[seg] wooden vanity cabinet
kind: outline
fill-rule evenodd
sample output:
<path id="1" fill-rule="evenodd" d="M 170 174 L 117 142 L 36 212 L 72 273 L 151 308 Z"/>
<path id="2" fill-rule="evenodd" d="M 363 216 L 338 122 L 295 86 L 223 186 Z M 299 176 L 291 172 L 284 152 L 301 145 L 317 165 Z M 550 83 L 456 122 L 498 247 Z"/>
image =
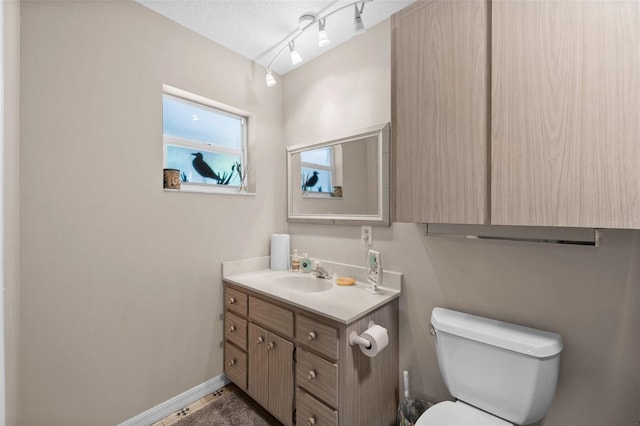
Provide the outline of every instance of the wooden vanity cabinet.
<path id="1" fill-rule="evenodd" d="M 286 425 L 341 426 L 391 424 L 395 421 L 398 399 L 398 298 L 393 300 L 350 324 L 344 324 L 225 282 L 225 296 L 235 296 L 234 310 L 225 309 L 225 325 L 237 324 L 239 318 L 247 321 L 247 343 L 245 352 L 225 331 L 225 375 Z M 349 345 L 347 336 L 352 332 L 361 333 L 368 328 L 370 320 L 389 330 L 389 346 L 376 357 L 368 359 L 358 348 Z M 245 317 L 239 314 L 243 309 L 238 300 L 247 300 Z M 228 359 L 237 359 L 234 365 L 228 365 Z M 247 361 L 242 364 L 242 354 Z"/>
<path id="2" fill-rule="evenodd" d="M 293 355 L 294 347 L 293 343 L 254 324 L 250 324 L 249 328 L 248 371 L 248 393 L 258 402 L 287 425 L 292 423 L 293 401 L 294 397 L 293 392 L 294 387 L 293 380 Z"/>

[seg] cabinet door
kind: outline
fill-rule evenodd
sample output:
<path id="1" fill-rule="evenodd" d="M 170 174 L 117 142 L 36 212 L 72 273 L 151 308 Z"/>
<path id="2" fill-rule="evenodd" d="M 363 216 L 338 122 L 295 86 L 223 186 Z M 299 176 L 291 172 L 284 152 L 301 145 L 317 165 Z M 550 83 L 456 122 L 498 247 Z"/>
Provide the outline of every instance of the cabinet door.
<path id="1" fill-rule="evenodd" d="M 394 15 L 392 19 L 392 107 L 395 190 L 395 220 L 401 222 L 420 222 L 482 224 L 488 223 L 488 198 L 489 78 L 489 41 L 488 0 L 427 0 L 419 2 Z"/>
<path id="2" fill-rule="evenodd" d="M 495 0 L 492 4 L 492 180 L 491 223 L 504 225 L 640 228 L 640 2 L 636 0 L 606 1 L 521 1 Z"/>
<path id="3" fill-rule="evenodd" d="M 265 407 L 268 407 L 269 401 L 269 372 L 268 351 L 267 346 L 269 339 L 269 333 L 254 324 L 249 324 L 248 359 L 248 370 L 247 385 L 248 393 L 259 403 Z"/>
<path id="4" fill-rule="evenodd" d="M 293 375 L 293 343 L 270 333 L 269 338 L 269 358 L 268 362 L 269 366 L 269 383 L 268 404 L 269 410 L 281 420 L 286 425 L 291 425 L 293 421 L 292 417 L 293 413 L 294 386 Z"/>

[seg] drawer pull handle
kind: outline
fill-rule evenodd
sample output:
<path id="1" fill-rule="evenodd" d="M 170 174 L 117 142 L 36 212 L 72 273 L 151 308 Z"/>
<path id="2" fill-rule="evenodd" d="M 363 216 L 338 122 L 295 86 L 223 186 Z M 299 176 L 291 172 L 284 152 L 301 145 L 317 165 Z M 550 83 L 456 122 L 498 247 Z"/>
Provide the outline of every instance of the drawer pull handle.
<path id="1" fill-rule="evenodd" d="M 231 325 L 231 327 L 230 325 L 228 329 L 229 331 L 230 332 L 234 332 L 236 329 L 235 325 Z"/>
<path id="2" fill-rule="evenodd" d="M 310 417 L 306 420 L 308 420 L 308 426 L 312 426 L 316 424 L 316 419 L 314 417 Z"/>
<path id="3" fill-rule="evenodd" d="M 237 361 L 235 359 L 231 359 L 228 363 L 229 366 L 231 367 L 235 365 L 236 365 Z"/>
<path id="4" fill-rule="evenodd" d="M 234 304 L 236 303 L 236 299 L 234 297 L 230 297 L 232 298 L 229 298 L 229 304 Z"/>
<path id="5" fill-rule="evenodd" d="M 274 342 L 269 342 L 267 345 L 267 349 L 270 350 L 274 348 L 275 346 Z"/>
<path id="6" fill-rule="evenodd" d="M 312 370 L 310 370 L 307 375 L 307 376 L 309 380 L 313 380 L 315 379 L 317 375 L 316 371 Z"/>
<path id="7" fill-rule="evenodd" d="M 315 340 L 317 337 L 317 333 L 313 331 L 312 331 L 308 333 L 308 340 L 311 341 Z"/>
<path id="8" fill-rule="evenodd" d="M 262 344 L 264 342 L 264 338 L 261 336 L 259 336 L 256 341 L 257 344 Z"/>

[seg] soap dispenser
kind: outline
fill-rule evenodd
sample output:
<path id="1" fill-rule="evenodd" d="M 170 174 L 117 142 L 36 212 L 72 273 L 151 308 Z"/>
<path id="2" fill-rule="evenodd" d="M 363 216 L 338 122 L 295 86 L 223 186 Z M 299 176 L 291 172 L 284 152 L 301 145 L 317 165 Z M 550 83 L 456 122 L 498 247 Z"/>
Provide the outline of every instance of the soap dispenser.
<path id="1" fill-rule="evenodd" d="M 311 272 L 312 268 L 311 260 L 310 259 L 306 253 L 304 253 L 302 258 L 300 262 L 300 268 L 301 272 L 307 273 Z"/>
<path id="2" fill-rule="evenodd" d="M 297 249 L 294 249 L 294 253 L 292 257 L 291 263 L 291 267 L 292 271 L 299 272 L 300 270 L 300 258 L 299 258 Z"/>

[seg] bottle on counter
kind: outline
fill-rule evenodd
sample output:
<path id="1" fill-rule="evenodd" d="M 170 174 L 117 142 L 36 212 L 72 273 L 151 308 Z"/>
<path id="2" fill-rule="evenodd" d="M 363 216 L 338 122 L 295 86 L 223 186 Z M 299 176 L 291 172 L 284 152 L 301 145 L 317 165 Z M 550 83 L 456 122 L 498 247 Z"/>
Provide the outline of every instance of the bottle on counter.
<path id="1" fill-rule="evenodd" d="M 300 271 L 300 258 L 298 257 L 298 253 L 297 249 L 294 249 L 294 253 L 291 260 L 291 270 L 296 272 Z"/>

